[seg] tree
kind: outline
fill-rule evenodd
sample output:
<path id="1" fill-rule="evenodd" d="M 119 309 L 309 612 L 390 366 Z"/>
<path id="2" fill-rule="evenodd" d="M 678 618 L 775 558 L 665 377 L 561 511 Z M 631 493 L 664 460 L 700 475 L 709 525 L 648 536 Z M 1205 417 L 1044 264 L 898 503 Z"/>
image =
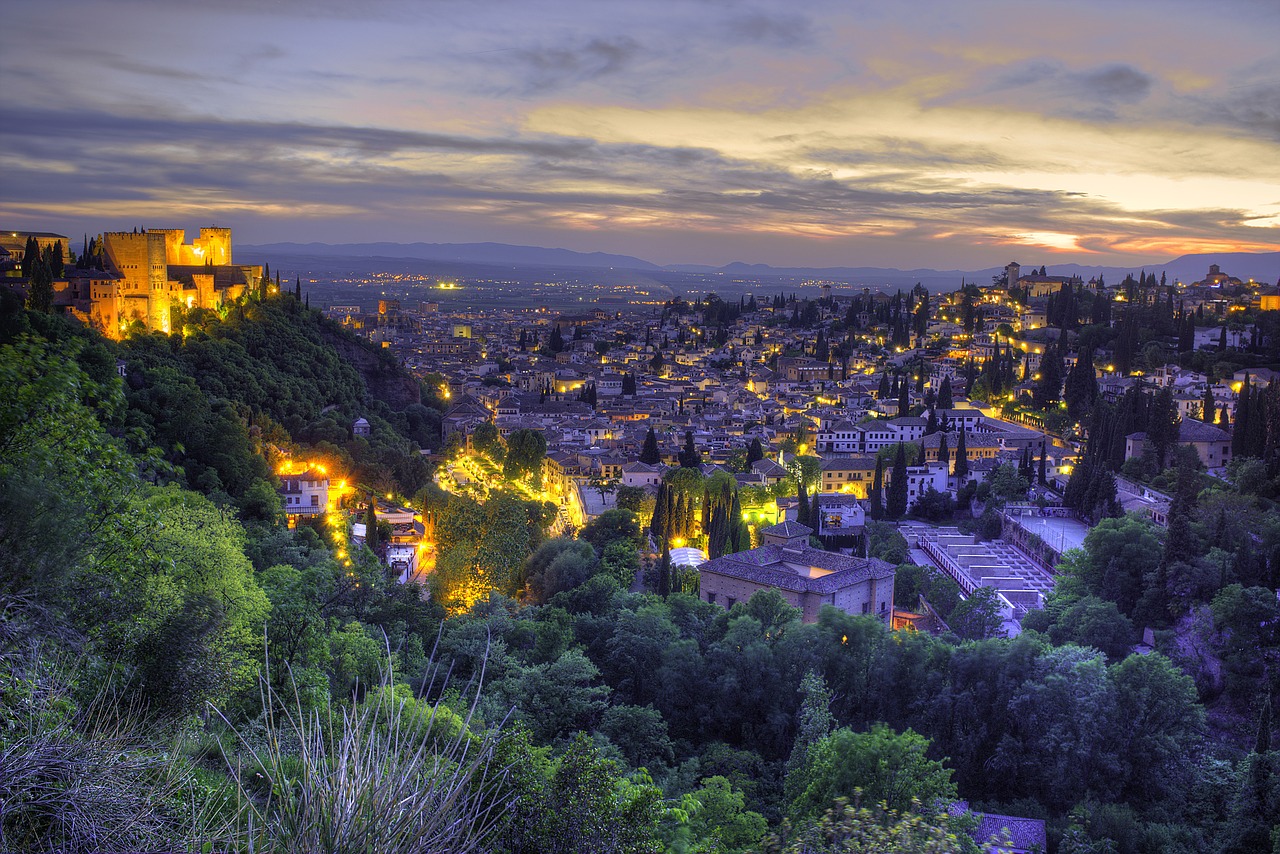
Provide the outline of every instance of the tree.
<path id="1" fill-rule="evenodd" d="M 661 375 L 665 365 L 665 361 L 661 349 L 657 349 L 650 361 L 650 372 L 655 375 Z"/>
<path id="2" fill-rule="evenodd" d="M 788 801 L 795 801 L 804 791 L 796 789 L 809 759 L 809 752 L 812 747 L 830 735 L 834 727 L 834 719 L 830 710 L 832 694 L 823 677 L 813 669 L 805 673 L 799 689 L 802 698 L 800 708 L 797 714 L 798 727 L 796 736 L 787 764 Z"/>
<path id="3" fill-rule="evenodd" d="M 684 433 L 684 447 L 680 452 L 680 465 L 682 468 L 695 469 L 702 465 L 702 453 L 693 442 L 693 430 L 686 430 Z"/>
<path id="4" fill-rule="evenodd" d="M 1115 603 L 1123 615 L 1131 616 L 1143 594 L 1147 577 L 1154 578 L 1163 553 L 1161 540 L 1152 524 L 1134 516 L 1103 519 L 1086 536 L 1083 552 L 1068 551 L 1059 570 L 1060 574 L 1069 574 L 1080 580 L 1088 591 L 1101 598 Z"/>
<path id="5" fill-rule="evenodd" d="M 504 476 L 509 480 L 528 478 L 535 488 L 541 489 L 541 472 L 547 449 L 545 436 L 540 430 L 520 429 L 511 432 L 507 439 L 507 454 L 503 469 Z"/>
<path id="6" fill-rule="evenodd" d="M 950 468 L 950 450 L 948 446 L 947 435 L 944 431 L 940 435 L 938 452 L 937 457 L 937 461 L 943 465 L 949 472 Z"/>
<path id="7" fill-rule="evenodd" d="M 898 733 L 881 723 L 876 723 L 865 733 L 841 728 L 813 746 L 803 768 L 796 772 L 801 776 L 795 787 L 802 792 L 791 805 L 792 815 L 799 817 L 814 817 L 826 810 L 839 798 L 852 798 L 860 788 L 864 799 L 876 803 L 883 802 L 890 810 L 902 810 L 912 807 L 912 802 L 931 803 L 954 800 L 956 796 L 955 784 L 950 779 L 952 772 L 937 761 L 927 758 L 929 740 L 910 729 Z"/>
<path id="8" fill-rule="evenodd" d="M 371 493 L 367 500 L 364 522 L 365 528 L 365 546 L 377 556 L 379 548 L 378 527 L 376 509 L 376 499 Z"/>
<path id="9" fill-rule="evenodd" d="M 46 261 L 42 258 L 37 258 L 31 267 L 26 306 L 33 311 L 47 313 L 52 310 L 53 292 L 52 287 L 53 275 Z"/>
<path id="10" fill-rule="evenodd" d="M 897 448 L 891 473 L 891 479 L 887 489 L 886 508 L 886 517 L 893 519 L 901 518 L 907 511 L 908 493 L 908 484 L 907 463 L 904 443 L 899 443 Z"/>
<path id="11" fill-rule="evenodd" d="M 564 348 L 564 339 L 558 324 L 553 327 L 549 341 L 549 349 L 554 353 L 560 353 Z"/>
<path id="12" fill-rule="evenodd" d="M 957 635 L 968 640 L 982 640 L 998 636 L 1003 625 L 1002 606 L 998 593 L 992 588 L 983 586 L 978 588 L 965 599 L 958 603 L 952 611 L 948 619 L 948 624 Z"/>
<path id="13" fill-rule="evenodd" d="M 637 517 L 630 510 L 615 509 L 604 512 L 589 522 L 578 536 L 601 552 L 612 542 L 621 540 L 634 546 L 640 542 L 640 531 Z"/>
<path id="14" fill-rule="evenodd" d="M 590 543 L 564 538 L 554 538 L 542 543 L 524 563 L 523 572 L 524 584 L 533 602 L 545 602 L 557 593 L 574 588 L 586 581 L 592 575 L 597 563 L 596 554 Z"/>
<path id="15" fill-rule="evenodd" d="M 1217 409 L 1211 386 L 1207 385 L 1205 391 L 1202 402 L 1202 410 L 1201 415 L 1204 423 L 1213 424 L 1217 421 Z"/>
<path id="16" fill-rule="evenodd" d="M 655 834 L 661 792 L 644 777 L 634 784 L 622 778 L 616 764 L 602 755 L 584 732 L 575 735 L 561 758 L 545 792 L 542 809 L 536 811 L 543 821 L 539 843 L 526 849 L 561 854 L 589 851 L 601 854 L 654 854 L 661 850 Z"/>
<path id="17" fill-rule="evenodd" d="M 1057 403 L 1061 396 L 1062 384 L 1062 361 L 1057 348 L 1052 344 L 1048 344 L 1040 362 L 1040 379 L 1033 393 L 1035 404 L 1040 409 L 1046 409 Z"/>
<path id="18" fill-rule="evenodd" d="M 817 491 L 820 484 L 822 468 L 822 459 L 812 455 L 798 455 L 789 460 L 787 467 L 791 475 L 799 483 L 803 484 L 806 490 Z"/>
<path id="19" fill-rule="evenodd" d="M 852 802 L 841 798 L 818 821 L 803 825 L 788 835 L 785 826 L 781 835 L 769 834 L 760 849 L 765 854 L 917 854 L 963 854 L 1008 851 L 1009 841 L 1005 835 L 1003 848 L 989 841 L 980 847 L 969 836 L 977 827 L 977 819 L 970 815 L 949 817 L 935 814 L 925 804 L 913 804 L 914 812 L 887 811 L 880 805 L 868 806 L 863 799 L 855 798 Z"/>
<path id="20" fill-rule="evenodd" d="M 746 809 L 744 793 L 724 777 L 716 775 L 704 779 L 699 787 L 686 796 L 699 806 L 691 812 L 688 829 L 690 839 L 705 845 L 717 845 L 713 850 L 723 851 L 727 854 L 743 854 L 754 849 L 768 829 L 767 821 L 758 813 Z M 667 850 L 681 850 L 670 845 Z"/>
<path id="21" fill-rule="evenodd" d="M 1068 417 L 1074 422 L 1078 422 L 1085 418 L 1093 406 L 1098 396 L 1098 389 L 1092 349 L 1086 349 L 1079 356 L 1076 362 L 1068 372 L 1063 393 L 1063 398 L 1067 404 Z"/>
<path id="22" fill-rule="evenodd" d="M 962 426 L 959 431 L 959 434 L 955 460 L 952 474 L 960 481 L 964 481 L 967 477 L 969 473 L 969 468 L 967 459 L 966 440 L 966 433 Z"/>
<path id="23" fill-rule="evenodd" d="M 747 470 L 749 471 L 754 462 L 764 459 L 764 451 L 759 438 L 753 438 L 748 447 L 746 459 Z"/>
<path id="24" fill-rule="evenodd" d="M 661 461 L 661 457 L 655 431 L 652 426 L 647 431 L 639 457 L 639 462 L 651 465 L 656 465 Z"/>
<path id="25" fill-rule="evenodd" d="M 1170 448 L 1177 443 L 1180 430 L 1180 421 L 1173 398 L 1171 386 L 1165 386 L 1155 394 L 1148 416 L 1147 438 L 1151 443 L 1156 454 L 1158 468 L 1163 471 Z"/>
<path id="26" fill-rule="evenodd" d="M 505 462 L 505 445 L 497 428 L 492 422 L 485 422 L 476 426 L 471 436 L 472 447 L 478 452 L 488 457 L 496 464 L 501 465 Z"/>
<path id="27" fill-rule="evenodd" d="M 937 408 L 944 410 L 949 410 L 954 408 L 952 387 L 950 374 L 943 379 L 937 401 Z"/>
<path id="28" fill-rule="evenodd" d="M 620 751 L 632 767 L 655 769 L 670 766 L 674 759 L 674 752 L 668 733 L 668 727 L 660 712 L 650 706 L 614 705 L 605 710 L 600 721 L 599 729 Z"/>
<path id="29" fill-rule="evenodd" d="M 881 519 L 884 514 L 883 489 L 883 459 L 877 455 L 875 472 L 874 472 L 872 488 L 870 492 L 868 514 L 871 519 L 876 520 Z"/>
<path id="30" fill-rule="evenodd" d="M 636 579 L 636 574 L 640 567 L 640 558 L 638 550 L 633 543 L 623 539 L 619 539 L 607 543 L 604 548 L 600 560 L 600 570 L 617 581 L 620 589 L 629 589 Z"/>

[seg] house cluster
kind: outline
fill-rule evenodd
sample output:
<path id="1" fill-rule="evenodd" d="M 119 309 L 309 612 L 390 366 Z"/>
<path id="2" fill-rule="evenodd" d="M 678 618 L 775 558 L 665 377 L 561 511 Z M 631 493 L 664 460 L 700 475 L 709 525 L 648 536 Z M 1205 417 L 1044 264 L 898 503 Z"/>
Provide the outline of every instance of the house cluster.
<path id="1" fill-rule="evenodd" d="M 1013 404 L 1033 395 L 1044 356 L 1051 348 L 1069 371 L 1080 354 L 1060 351 L 1059 330 L 1048 325 L 1051 301 L 1067 292 L 1107 295 L 1123 318 L 1126 291 L 1118 284 L 1021 268 L 1016 262 L 1005 269 L 1007 288 L 985 287 L 916 302 L 916 293 L 906 300 L 909 313 L 923 303 L 924 323 L 903 323 L 898 312 L 904 296 L 866 292 L 807 299 L 802 319 L 798 300 L 741 298 L 734 312 L 716 297 L 627 314 L 600 309 L 560 316 L 544 309 L 441 312 L 434 302 L 409 310 L 384 299 L 375 315 L 334 308 L 335 316 L 396 352 L 411 369 L 440 383 L 440 394 L 450 405 L 441 422 L 446 453 L 467 447 L 478 426 L 491 423 L 504 438 L 516 430 L 537 429 L 548 441 L 542 485 L 569 525 L 580 525 L 614 506 L 618 487 L 636 487 L 653 494 L 691 441 L 705 474 L 729 470 L 740 487 L 772 488 L 795 473 L 796 455 L 819 458 L 817 515 L 805 529 L 832 553 L 857 559 L 879 456 L 886 489 L 894 476 L 883 455 L 901 443 L 913 447 L 907 472 L 909 505 L 934 492 L 954 495 L 1004 462 L 1042 464 L 1050 483 L 1066 480 L 1080 445 L 1046 431 L 1042 415 Z M 1210 471 L 1230 462 L 1230 425 L 1242 383 L 1265 384 L 1274 378 L 1265 372 L 1217 380 L 1172 366 L 1122 376 L 1104 351 L 1093 355 L 1100 396 L 1117 401 L 1133 384 L 1171 388 L 1183 423 L 1180 443 L 1195 448 Z M 1227 292 L 1238 283 L 1212 269 L 1207 280 L 1177 288 L 1181 306 L 1225 318 L 1229 309 L 1269 299 L 1267 287 L 1245 285 L 1245 293 Z M 962 393 L 975 365 L 1000 358 L 1012 365 L 1013 383 L 998 400 L 968 401 Z M 769 508 L 743 507 L 760 541 L 778 523 L 796 525 L 797 499 L 774 493 Z M 797 601 L 835 583 L 815 562 L 804 572 L 782 569 Z M 703 579 L 740 570 L 745 558 L 730 555 L 702 565 Z M 1223 332 L 1216 324 L 1195 329 L 1196 346 L 1220 347 Z M 1208 394 L 1222 417 L 1216 424 L 1199 421 Z M 724 605 L 741 597 L 714 584 L 704 589 Z M 759 566 L 734 581 L 744 590 L 768 573 Z M 1246 346 L 1250 330 L 1231 328 L 1227 346 Z M 1142 454 L 1146 438 L 1141 433 L 1126 437 L 1130 455 Z M 657 459 L 640 460 L 650 430 L 657 440 Z M 757 441 L 764 457 L 745 466 L 742 454 Z M 950 406 L 936 405 L 944 381 L 952 388 Z M 897 376 L 892 394 L 885 395 L 884 375 Z M 956 458 L 963 448 L 965 464 L 957 474 Z"/>

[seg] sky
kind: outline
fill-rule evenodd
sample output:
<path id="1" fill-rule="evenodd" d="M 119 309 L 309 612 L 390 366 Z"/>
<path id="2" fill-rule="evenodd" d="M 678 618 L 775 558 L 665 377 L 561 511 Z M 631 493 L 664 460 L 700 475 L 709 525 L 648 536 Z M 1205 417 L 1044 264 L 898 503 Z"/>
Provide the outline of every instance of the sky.
<path id="1" fill-rule="evenodd" d="M 1126 264 L 1199 252 L 1280 250 L 1280 8 L 1276 0 L 957 0 L 736 2 L 732 0 L 362 0 L 358 3 L 327 0 L 7 0 L 0 38 L 0 227 L 79 235 L 142 227 L 231 226 L 236 242 L 502 242 L 632 254 L 657 263 L 766 263 L 782 266 L 876 266 L 972 269 L 1007 264 Z"/>

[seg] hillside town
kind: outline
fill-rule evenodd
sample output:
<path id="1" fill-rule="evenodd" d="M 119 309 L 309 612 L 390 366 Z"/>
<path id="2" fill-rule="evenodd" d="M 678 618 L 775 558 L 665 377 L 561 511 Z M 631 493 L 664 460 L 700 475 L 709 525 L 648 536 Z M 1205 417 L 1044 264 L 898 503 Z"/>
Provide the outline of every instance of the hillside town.
<path id="1" fill-rule="evenodd" d="M 870 578 L 893 574 L 874 554 L 867 523 L 898 521 L 913 559 L 947 574 L 966 598 L 984 587 L 993 592 L 1002 634 L 1016 634 L 1025 614 L 1043 606 L 1064 550 L 1081 547 L 1092 523 L 1131 512 L 1159 526 L 1167 526 L 1173 497 L 1160 473 L 1176 456 L 1213 477 L 1224 477 L 1243 446 L 1238 425 L 1241 401 L 1257 401 L 1278 376 L 1273 368 L 1248 366 L 1270 348 L 1275 330 L 1254 320 L 1280 307 L 1280 288 L 1228 276 L 1213 265 L 1200 282 L 1172 284 L 1145 272 L 1114 283 L 1060 276 L 1012 263 L 991 283 L 966 283 L 953 293 L 883 292 L 819 285 L 803 292 L 675 299 L 648 312 L 596 309 L 578 314 L 493 309 L 451 313 L 428 301 L 410 309 L 382 299 L 375 314 L 338 306 L 329 315 L 390 351 L 416 374 L 437 385 L 450 405 L 442 417 L 439 484 L 471 495 L 501 486 L 503 445 L 515 434 L 538 434 L 545 443 L 541 495 L 557 504 L 561 530 L 578 529 L 617 507 L 635 510 L 652 530 L 648 547 L 657 556 L 666 549 L 699 572 L 702 598 L 728 606 L 770 586 L 815 620 L 819 600 L 903 626 L 946 627 L 926 598 L 872 597 Z M 722 471 L 732 478 L 753 554 L 784 542 L 825 549 L 832 558 L 789 557 L 780 574 L 732 560 L 712 538 L 706 514 L 689 536 L 666 536 L 653 524 L 654 508 L 673 472 L 693 466 L 707 479 Z M 1144 411 L 1113 438 L 1112 469 L 1087 459 L 1090 433 L 1115 428 L 1097 422 L 1095 401 L 1117 408 L 1139 399 Z M 832 566 L 857 569 L 841 586 Z M 734 596 L 714 588 L 729 580 Z"/>

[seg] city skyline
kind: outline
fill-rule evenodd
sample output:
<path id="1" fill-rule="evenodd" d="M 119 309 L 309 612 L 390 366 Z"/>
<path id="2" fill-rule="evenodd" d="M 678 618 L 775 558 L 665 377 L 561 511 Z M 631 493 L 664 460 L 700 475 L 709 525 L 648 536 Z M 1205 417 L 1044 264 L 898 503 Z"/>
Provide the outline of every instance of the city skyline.
<path id="1" fill-rule="evenodd" d="M 636 255 L 664 264 L 749 262 L 793 266 L 987 267 L 1014 255 L 1047 263 L 1121 264 L 1207 251 L 1280 250 L 1280 58 L 1271 39 L 1280 11 L 1264 2 L 913 3 L 910 12 L 868 4 L 751 5 L 675 2 L 631 6 L 561 2 L 488 5 L 483 16 L 462 3 L 405 4 L 230 3 L 215 10 L 137 0 L 110 4 L 58 0 L 14 7 L 0 40 L 1 103 L 9 119 L 0 131 L 0 216 L 7 225 L 69 233 L 197 221 L 232 225 L 247 243 L 290 241 L 507 242 Z"/>

